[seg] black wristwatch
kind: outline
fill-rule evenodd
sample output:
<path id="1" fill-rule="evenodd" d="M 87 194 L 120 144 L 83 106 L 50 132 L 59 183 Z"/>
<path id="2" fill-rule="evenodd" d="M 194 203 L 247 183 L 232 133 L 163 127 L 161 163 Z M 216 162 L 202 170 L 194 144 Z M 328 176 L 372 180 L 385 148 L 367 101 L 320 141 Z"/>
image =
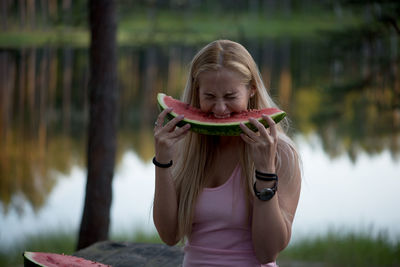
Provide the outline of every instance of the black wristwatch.
<path id="1" fill-rule="evenodd" d="M 275 194 L 277 190 L 277 182 L 275 182 L 274 186 L 271 188 L 264 188 L 260 191 L 257 190 L 256 186 L 256 182 L 255 182 L 253 187 L 255 195 L 257 196 L 257 198 L 263 201 L 267 201 L 271 199 Z"/>

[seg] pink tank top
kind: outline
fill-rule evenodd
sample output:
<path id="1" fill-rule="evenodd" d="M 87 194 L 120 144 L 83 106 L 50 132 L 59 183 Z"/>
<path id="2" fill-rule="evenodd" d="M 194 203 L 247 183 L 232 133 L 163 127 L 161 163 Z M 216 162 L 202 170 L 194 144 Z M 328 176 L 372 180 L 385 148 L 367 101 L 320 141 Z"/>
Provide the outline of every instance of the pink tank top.
<path id="1" fill-rule="evenodd" d="M 198 266 L 235 266 L 246 267 L 261 266 L 270 267 L 277 266 L 275 262 L 261 265 L 256 258 L 252 244 L 251 231 L 251 218 L 247 217 L 245 193 L 241 179 L 241 170 L 239 164 L 234 170 L 230 178 L 223 185 L 213 188 L 204 188 L 198 198 L 195 208 L 192 229 L 192 233 L 184 248 L 185 254 L 183 264 L 184 267 Z"/>

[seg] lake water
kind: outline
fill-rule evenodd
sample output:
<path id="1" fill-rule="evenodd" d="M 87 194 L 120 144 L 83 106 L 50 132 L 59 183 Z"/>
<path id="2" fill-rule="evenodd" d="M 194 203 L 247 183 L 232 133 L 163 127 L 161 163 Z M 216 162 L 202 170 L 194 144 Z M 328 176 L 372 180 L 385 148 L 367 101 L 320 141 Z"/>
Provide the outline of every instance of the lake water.
<path id="1" fill-rule="evenodd" d="M 348 46 L 337 42 L 332 50 L 331 42 L 248 40 L 243 42 L 257 61 L 266 84 L 272 95 L 292 120 L 291 135 L 297 144 L 303 161 L 303 187 L 293 230 L 293 241 L 305 236 L 327 233 L 328 229 L 380 232 L 386 232 L 396 240 L 400 235 L 399 190 L 400 186 L 400 84 L 398 39 L 353 42 Z M 0 49 L 1 96 L 0 101 L 0 163 L 0 243 L 3 248 L 21 240 L 29 234 L 62 229 L 77 230 L 81 219 L 86 175 L 85 164 L 86 131 L 88 110 L 87 91 L 88 70 L 87 49 L 72 47 L 41 47 Z M 177 97 L 184 85 L 187 65 L 199 46 L 170 45 L 166 46 L 132 47 L 120 47 L 118 69 L 120 91 L 117 163 L 113 186 L 113 199 L 111 225 L 113 233 L 130 232 L 137 230 L 154 231 L 151 213 L 154 185 L 154 166 L 150 163 L 154 153 L 152 129 L 157 110 L 155 99 L 156 93 L 162 91 Z"/>
<path id="2" fill-rule="evenodd" d="M 307 142 L 298 137 L 297 141 L 303 162 L 303 183 L 300 201 L 293 229 L 293 242 L 305 236 L 323 234 L 330 230 L 347 231 L 372 231 L 373 236 L 383 232 L 397 241 L 400 236 L 400 214 L 397 210 L 400 202 L 400 195 L 397 191 L 400 187 L 400 165 L 392 159 L 388 152 L 372 157 L 365 154 L 361 155 L 357 162 L 353 163 L 345 156 L 332 160 L 325 155 L 317 141 Z M 23 217 L 14 210 L 2 217 L 1 244 L 5 246 L 18 240 L 22 240 L 25 236 L 57 229 L 75 230 L 79 229 L 83 200 L 86 175 L 85 170 L 78 166 L 73 166 L 69 175 L 58 174 L 57 183 L 50 194 L 45 205 L 36 214 L 25 201 Z M 143 162 L 134 151 L 128 151 L 123 156 L 115 176 L 113 185 L 112 226 L 112 233 L 132 233 L 135 229 L 150 233 L 155 231 L 151 215 L 151 210 L 154 187 L 154 168 L 151 162 Z"/>

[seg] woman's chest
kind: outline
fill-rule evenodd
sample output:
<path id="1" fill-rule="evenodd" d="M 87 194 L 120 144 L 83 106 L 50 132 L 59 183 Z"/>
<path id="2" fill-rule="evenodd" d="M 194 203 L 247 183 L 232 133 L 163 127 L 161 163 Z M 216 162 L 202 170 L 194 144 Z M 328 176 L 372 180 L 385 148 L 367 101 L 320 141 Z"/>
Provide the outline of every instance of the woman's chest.
<path id="1" fill-rule="evenodd" d="M 213 158 L 213 163 L 208 166 L 205 172 L 205 176 L 204 185 L 205 188 L 216 188 L 226 183 L 231 177 L 233 173 L 238 166 L 239 162 L 239 158 L 237 154 L 232 151 L 227 151 L 223 153 L 225 154 L 220 154 Z"/>
<path id="2" fill-rule="evenodd" d="M 243 188 L 243 184 L 240 175 L 240 169 L 238 166 L 234 171 L 231 177 L 223 184 L 214 188 L 204 188 L 200 194 L 196 202 L 194 214 L 194 224 L 209 225 L 213 228 L 239 228 L 248 227 L 250 221 L 248 208 L 245 191 Z"/>

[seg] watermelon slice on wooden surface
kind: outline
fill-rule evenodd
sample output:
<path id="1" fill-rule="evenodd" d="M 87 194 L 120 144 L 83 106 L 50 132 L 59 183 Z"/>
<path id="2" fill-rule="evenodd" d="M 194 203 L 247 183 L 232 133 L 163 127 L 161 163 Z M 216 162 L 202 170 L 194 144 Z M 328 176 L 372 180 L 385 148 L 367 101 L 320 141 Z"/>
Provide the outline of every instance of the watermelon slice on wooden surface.
<path id="1" fill-rule="evenodd" d="M 179 123 L 177 124 L 180 128 L 188 122 L 191 126 L 191 130 L 198 133 L 210 135 L 233 136 L 238 136 L 242 131 L 239 125 L 242 122 L 255 132 L 257 130 L 255 126 L 249 122 L 249 118 L 254 118 L 261 122 L 266 127 L 268 127 L 268 123 L 262 118 L 262 114 L 265 114 L 269 116 L 277 123 L 283 119 L 286 115 L 285 111 L 275 108 L 268 108 L 257 110 L 250 110 L 234 114 L 227 118 L 216 118 L 210 114 L 203 112 L 199 109 L 193 107 L 188 104 L 175 99 L 163 93 L 158 93 L 157 98 L 160 109 L 163 110 L 171 107 L 174 109 L 167 115 L 167 119 L 170 120 L 180 115 L 184 115 L 184 119 Z"/>
<path id="2" fill-rule="evenodd" d="M 54 267 L 106 267 L 111 265 L 106 265 L 96 262 L 88 260 L 78 257 L 68 255 L 51 253 L 39 252 L 24 252 L 23 257 L 24 255 L 24 266 L 27 267 L 33 266 Z"/>

